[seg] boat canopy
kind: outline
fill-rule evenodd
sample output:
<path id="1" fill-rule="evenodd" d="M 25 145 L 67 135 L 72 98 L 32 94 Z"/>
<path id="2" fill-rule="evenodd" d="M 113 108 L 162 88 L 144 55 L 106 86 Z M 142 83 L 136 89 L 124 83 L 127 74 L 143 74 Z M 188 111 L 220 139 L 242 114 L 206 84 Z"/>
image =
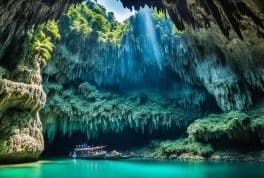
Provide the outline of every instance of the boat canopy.
<path id="1" fill-rule="evenodd" d="M 79 148 L 75 148 L 74 150 L 75 152 L 82 151 L 87 151 L 91 152 L 104 149 L 106 146 L 95 146 L 97 147 L 93 147 Z"/>

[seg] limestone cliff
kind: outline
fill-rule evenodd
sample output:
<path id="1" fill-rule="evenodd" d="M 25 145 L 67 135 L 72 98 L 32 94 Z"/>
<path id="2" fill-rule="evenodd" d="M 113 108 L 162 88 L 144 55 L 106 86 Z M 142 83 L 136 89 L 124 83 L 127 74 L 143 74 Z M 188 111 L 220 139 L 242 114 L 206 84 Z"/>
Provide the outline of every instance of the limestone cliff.
<path id="1" fill-rule="evenodd" d="M 9 163 L 14 162 L 29 161 L 36 160 L 44 148 L 42 133 L 42 127 L 39 116 L 39 111 L 43 106 L 45 102 L 46 96 L 42 88 L 40 70 L 39 64 L 34 60 L 21 59 L 18 66 L 13 70 L 9 70 L 1 67 L 0 90 L 0 94 L 1 98 L 0 103 L 0 148 L 0 158 L 1 162 L 7 162 Z"/>
<path id="2" fill-rule="evenodd" d="M 175 57 L 171 63 L 176 72 L 181 76 L 183 80 L 198 84 L 204 86 L 207 90 L 210 93 L 214 96 L 219 106 L 223 111 L 238 110 L 244 110 L 253 106 L 257 100 L 263 97 L 263 68 L 264 64 L 263 61 L 264 55 L 263 51 L 264 47 L 264 42 L 263 38 L 257 38 L 250 30 L 244 32 L 246 40 L 244 41 L 240 40 L 234 33 L 231 32 L 232 40 L 230 40 L 223 38 L 221 32 L 216 26 L 212 25 L 210 30 L 201 29 L 197 31 L 187 30 L 186 35 L 185 44 L 180 51 L 184 57 Z"/>

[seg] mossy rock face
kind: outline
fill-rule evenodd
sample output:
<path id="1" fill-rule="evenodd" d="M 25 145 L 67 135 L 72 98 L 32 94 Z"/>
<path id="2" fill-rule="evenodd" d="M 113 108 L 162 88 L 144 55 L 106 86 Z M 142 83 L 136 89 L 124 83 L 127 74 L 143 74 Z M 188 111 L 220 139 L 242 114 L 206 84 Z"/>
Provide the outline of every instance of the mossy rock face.
<path id="1" fill-rule="evenodd" d="M 255 160 L 263 162 L 263 157 L 253 153 L 262 153 L 264 142 L 264 103 L 258 105 L 254 108 L 248 111 L 243 112 L 239 111 L 235 111 L 219 114 L 212 114 L 206 117 L 194 121 L 187 129 L 188 138 L 170 141 L 164 141 L 156 145 L 154 150 L 152 156 L 159 158 L 182 159 L 190 159 L 194 160 L 199 159 L 206 159 L 241 160 Z M 240 147 L 236 147 L 237 143 Z"/>
<path id="2" fill-rule="evenodd" d="M 260 144 L 263 144 L 264 132 L 264 118 L 262 114 L 263 112 L 263 105 L 259 108 L 253 109 L 247 112 L 243 112 L 235 111 L 227 113 L 221 114 L 210 115 L 202 119 L 197 120 L 188 127 L 189 138 L 204 143 L 210 143 L 214 142 L 215 143 L 225 139 L 229 140 L 231 142 L 240 142 L 245 144 L 250 143 L 254 140 L 260 142 Z"/>
<path id="3" fill-rule="evenodd" d="M 192 124 L 188 127 L 188 132 L 189 136 L 194 138 L 196 140 L 204 142 L 208 142 L 222 138 L 226 136 L 231 139 L 238 139 L 243 135 L 239 134 L 242 133 L 246 130 L 248 129 L 250 120 L 248 116 L 244 113 L 240 112 L 229 112 L 231 113 L 216 115 L 209 115 L 208 117 L 201 119 L 197 120 Z"/>
<path id="4" fill-rule="evenodd" d="M 205 158 L 211 155 L 213 152 L 214 151 L 211 145 L 209 144 L 204 144 L 197 142 L 191 142 L 187 139 L 178 139 L 180 140 L 171 141 L 167 141 L 161 142 L 159 146 L 155 149 L 154 153 L 153 153 L 155 157 L 164 157 L 168 158 L 172 157 L 177 158 L 183 157 L 187 155 L 192 156 L 198 156 L 205 157 Z"/>
<path id="5" fill-rule="evenodd" d="M 43 87 L 39 85 L 27 84 L 18 82 L 14 82 L 9 80 L 4 79 L 0 79 L 0 100 L 1 98 L 0 107 L 0 113 L 4 112 L 10 108 L 15 108 L 23 110 L 32 110 L 36 111 L 40 110 L 43 106 L 45 102 L 46 98 L 46 94 L 44 92 L 42 88 Z"/>
<path id="6" fill-rule="evenodd" d="M 37 160 L 39 156 L 44 149 L 44 143 L 42 133 L 42 125 L 39 116 L 39 110 L 44 106 L 46 99 L 46 95 L 41 84 L 41 75 L 39 63 L 32 57 L 26 55 L 14 60 L 17 60 L 16 65 L 12 65 L 12 68 L 5 67 L 3 63 L 0 64 L 0 163 L 15 163 L 33 161 Z M 24 46 L 20 42 L 19 45 Z"/>
<path id="7" fill-rule="evenodd" d="M 33 161 L 37 160 L 39 156 L 44 149 L 44 146 L 42 134 L 42 128 L 38 113 L 33 113 L 21 111 L 11 110 L 1 116 L 0 121 L 1 126 L 0 127 L 0 163 L 13 163 Z"/>
<path id="8" fill-rule="evenodd" d="M 44 131 L 47 135 L 50 141 L 52 141 L 57 130 L 61 131 L 65 135 L 69 136 L 75 131 L 79 131 L 86 135 L 89 138 L 95 138 L 101 134 L 105 134 L 110 132 L 121 133 L 125 128 L 130 128 L 138 132 L 147 132 L 150 134 L 155 130 L 165 130 L 173 127 L 177 128 L 182 127 L 186 127 L 196 115 L 194 114 L 190 115 L 181 108 L 174 105 L 168 98 L 157 95 L 148 96 L 148 94 L 134 94 L 122 95 L 110 93 L 109 91 L 101 90 L 87 82 L 85 82 L 80 84 L 77 89 L 73 87 L 66 90 L 66 89 L 61 90 L 62 86 L 52 83 L 44 83 L 45 89 L 48 93 L 48 98 L 43 111 L 41 111 L 41 117 L 44 127 Z"/>

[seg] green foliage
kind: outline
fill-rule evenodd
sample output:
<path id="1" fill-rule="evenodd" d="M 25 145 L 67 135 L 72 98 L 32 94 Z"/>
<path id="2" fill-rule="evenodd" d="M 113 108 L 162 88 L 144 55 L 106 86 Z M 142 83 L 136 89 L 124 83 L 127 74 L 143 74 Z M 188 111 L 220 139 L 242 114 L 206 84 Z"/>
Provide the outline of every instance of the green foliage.
<path id="1" fill-rule="evenodd" d="M 255 140 L 259 139 L 264 144 L 264 119 L 263 115 L 264 111 L 263 106 L 256 109 L 253 109 L 247 112 L 234 111 L 227 113 L 210 115 L 202 119 L 197 120 L 192 124 L 188 127 L 188 131 L 189 137 L 202 142 L 213 142 L 218 141 L 226 137 L 233 141 L 235 140 L 237 141 L 246 142 L 244 143 L 250 142 L 250 139 L 253 135 Z"/>
<path id="2" fill-rule="evenodd" d="M 32 46 L 31 50 L 32 49 L 33 54 L 39 61 L 42 66 L 46 66 L 47 62 L 51 57 L 51 52 L 53 51 L 54 47 L 54 45 L 51 40 L 51 37 L 49 37 L 41 30 L 36 36 L 35 34 L 33 41 Z"/>
<path id="3" fill-rule="evenodd" d="M 46 24 L 42 24 L 40 27 L 40 28 L 43 32 L 44 33 L 51 38 L 53 42 L 55 41 L 59 41 L 61 37 L 58 26 L 58 22 L 54 20 L 52 20 L 48 21 Z"/>
<path id="4" fill-rule="evenodd" d="M 61 19 L 60 24 L 63 33 L 61 35 L 69 37 L 65 40 L 69 40 L 74 37 L 79 43 L 87 39 L 91 40 L 92 39 L 96 41 L 98 40 L 103 42 L 110 41 L 114 44 L 120 44 L 122 36 L 128 27 L 126 22 L 123 24 L 116 21 L 114 17 L 113 13 L 106 13 L 106 10 L 101 6 L 92 2 L 86 4 L 82 4 L 75 6 L 71 6 L 66 15 Z"/>
<path id="5" fill-rule="evenodd" d="M 28 51 L 30 58 L 36 58 L 39 62 L 41 66 L 42 67 L 46 66 L 49 59 L 51 58 L 53 50 L 55 49 L 55 45 L 61 38 L 60 32 L 59 31 L 58 24 L 55 20 L 51 20 L 44 24 L 41 24 L 35 31 L 35 29 L 28 32 L 29 43 L 28 45 L 30 46 Z"/>
<path id="6" fill-rule="evenodd" d="M 212 154 L 213 153 L 213 149 L 211 145 L 207 144 L 207 145 L 202 144 L 198 142 L 189 142 L 189 140 L 187 139 L 178 139 L 180 140 L 170 141 L 164 141 L 160 143 L 160 144 L 155 150 L 154 154 L 160 156 L 164 156 L 168 157 L 172 155 L 180 156 L 181 154 L 185 154 L 185 153 L 193 155 L 206 156 L 208 156 Z"/>
<path id="7" fill-rule="evenodd" d="M 89 25 L 88 22 L 87 16 L 90 16 L 88 15 L 93 13 L 87 9 L 86 10 L 88 11 L 85 11 L 86 15 L 86 16 L 83 16 L 83 12 L 84 13 L 82 10 L 84 9 L 84 5 L 80 5 L 75 8 L 74 6 L 71 6 L 67 13 L 66 18 L 68 18 L 68 20 L 70 24 L 66 24 L 69 26 L 65 29 L 70 28 L 69 31 L 70 32 L 75 33 L 81 37 L 82 38 L 86 38 L 88 35 L 92 30 Z"/>
<path id="8" fill-rule="evenodd" d="M 167 13 L 160 10 L 159 11 L 156 9 L 154 9 L 152 14 L 153 18 L 157 21 L 158 25 L 155 26 L 158 28 L 162 28 L 160 27 L 163 26 L 158 23 L 163 22 L 163 20 L 168 19 L 170 19 L 169 15 Z M 173 24 L 173 30 L 175 34 L 181 34 L 185 31 L 178 30 L 176 26 Z M 166 34 L 165 32 L 164 34 Z"/>
<path id="9" fill-rule="evenodd" d="M 249 119 L 246 114 L 238 111 L 234 111 L 234 112 L 227 113 L 216 115 L 217 114 L 212 114 L 202 119 L 197 120 L 192 124 L 188 127 L 188 133 L 189 135 L 197 140 L 201 141 L 206 142 L 219 139 L 225 137 L 223 136 L 228 136 L 229 138 L 233 138 L 239 136 L 239 133 L 242 132 L 248 128 Z"/>
<path id="10" fill-rule="evenodd" d="M 81 131 L 87 134 L 88 137 L 94 137 L 99 134 L 111 132 L 118 132 L 128 127 L 144 132 L 145 131 L 151 132 L 158 128 L 168 129 L 172 125 L 177 125 L 181 126 L 181 120 L 184 116 L 183 110 L 170 103 L 167 98 L 153 96 L 142 102 L 142 96 L 132 94 L 128 96 L 116 95 L 103 90 L 99 90 L 94 86 L 86 82 L 79 85 L 78 89 L 74 88 L 63 90 L 61 85 L 53 83 L 44 83 L 45 89 L 49 97 L 48 97 L 45 108 L 42 112 L 44 117 L 52 113 L 57 116 L 52 118 L 54 123 L 58 122 L 61 125 L 68 124 L 64 127 L 57 127 L 64 133 L 69 135 L 75 131 Z M 47 122 L 48 119 L 43 117 L 44 130 L 48 133 L 51 133 L 50 126 Z"/>
<path id="11" fill-rule="evenodd" d="M 173 141 L 167 141 L 161 142 L 159 146 L 155 149 L 154 156 L 162 156 L 169 157 L 173 155 L 179 156 L 186 153 L 192 155 L 197 155 L 205 157 L 210 156 L 214 151 L 212 145 L 217 148 L 217 147 L 214 143 L 220 141 L 223 137 L 226 142 L 226 138 L 229 138 L 232 142 L 237 141 L 246 141 L 242 143 L 249 143 L 252 139 L 256 140 L 259 139 L 260 143 L 264 145 L 264 109 L 263 104 L 247 112 L 233 111 L 228 113 L 218 114 L 212 114 L 202 119 L 198 119 L 192 124 L 188 128 L 189 138 L 181 139 Z"/>
<path id="12" fill-rule="evenodd" d="M 166 17 L 166 14 L 164 12 L 160 11 L 159 11 L 156 9 L 154 9 L 152 16 L 153 14 L 153 16 L 156 20 L 160 20 Z"/>

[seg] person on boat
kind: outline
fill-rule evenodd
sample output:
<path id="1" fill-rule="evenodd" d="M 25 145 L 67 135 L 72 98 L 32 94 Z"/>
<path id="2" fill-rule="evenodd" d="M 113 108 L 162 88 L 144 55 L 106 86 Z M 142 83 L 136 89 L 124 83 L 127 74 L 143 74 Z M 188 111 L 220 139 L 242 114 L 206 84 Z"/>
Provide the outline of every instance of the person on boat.
<path id="1" fill-rule="evenodd" d="M 76 158 L 77 156 L 76 152 L 74 150 L 71 156 L 72 158 Z"/>
<path id="2" fill-rule="evenodd" d="M 117 155 L 121 155 L 121 153 L 115 150 L 113 150 L 111 154 L 115 156 Z"/>

